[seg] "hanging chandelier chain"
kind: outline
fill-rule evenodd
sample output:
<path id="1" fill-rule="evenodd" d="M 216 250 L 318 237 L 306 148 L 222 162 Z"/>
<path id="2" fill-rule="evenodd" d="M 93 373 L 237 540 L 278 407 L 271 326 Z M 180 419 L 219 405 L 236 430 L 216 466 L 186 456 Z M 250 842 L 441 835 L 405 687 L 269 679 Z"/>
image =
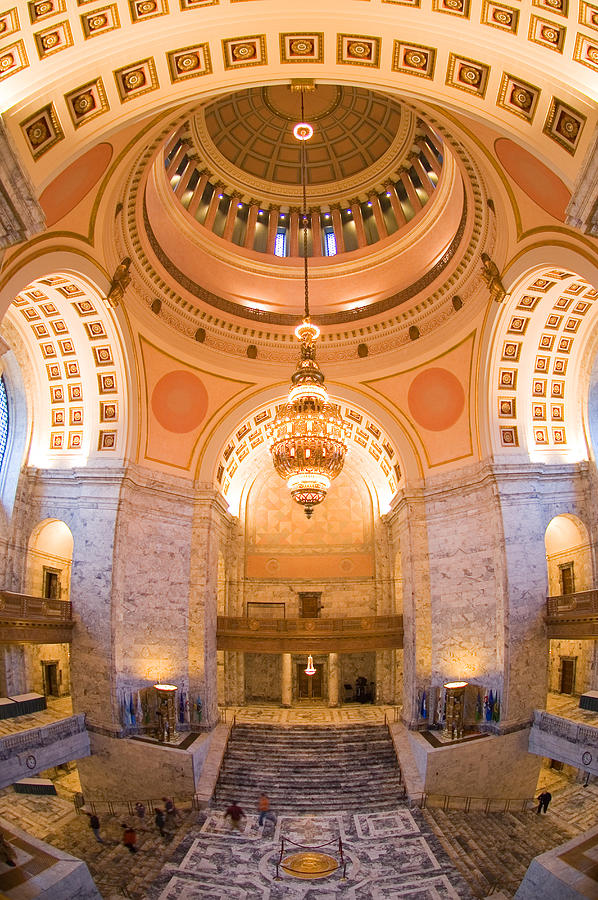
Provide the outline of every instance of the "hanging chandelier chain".
<path id="1" fill-rule="evenodd" d="M 307 152 L 306 145 L 307 141 L 301 141 L 300 146 L 300 169 L 302 192 L 302 214 L 303 236 L 303 257 L 304 279 L 304 317 L 309 320 L 309 296 L 308 273 L 308 256 L 307 252 L 308 238 L 307 197 Z M 301 107 L 301 121 L 305 122 L 304 109 L 304 94 L 302 90 L 300 93 Z"/>

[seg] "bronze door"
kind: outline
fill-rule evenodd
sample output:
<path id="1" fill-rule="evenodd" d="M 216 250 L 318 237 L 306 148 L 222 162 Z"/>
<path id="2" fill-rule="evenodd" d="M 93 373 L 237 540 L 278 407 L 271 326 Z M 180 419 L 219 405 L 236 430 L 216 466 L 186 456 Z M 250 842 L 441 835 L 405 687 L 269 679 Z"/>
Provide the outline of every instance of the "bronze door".
<path id="1" fill-rule="evenodd" d="M 560 692 L 566 694 L 572 694 L 574 690 L 575 678 L 575 672 L 576 660 L 569 658 L 561 658 L 561 677 Z"/>
<path id="2" fill-rule="evenodd" d="M 306 675 L 305 670 L 305 663 L 297 663 L 297 670 L 298 698 L 301 700 L 322 699 L 322 666 L 315 666 L 316 670 L 315 674 L 310 676 Z"/>

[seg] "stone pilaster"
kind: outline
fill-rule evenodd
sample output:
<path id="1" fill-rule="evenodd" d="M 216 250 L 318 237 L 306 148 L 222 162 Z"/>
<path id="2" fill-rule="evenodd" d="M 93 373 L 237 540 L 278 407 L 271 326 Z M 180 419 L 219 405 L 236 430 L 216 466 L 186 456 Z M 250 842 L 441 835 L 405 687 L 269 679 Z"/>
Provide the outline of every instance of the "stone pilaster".
<path id="1" fill-rule="evenodd" d="M 339 704 L 339 688 L 340 670 L 338 653 L 329 653 L 328 658 L 328 707 L 337 707 Z"/>
<path id="2" fill-rule="evenodd" d="M 289 708 L 292 704 L 292 657 L 290 653 L 282 653 L 282 706 Z"/>
<path id="3" fill-rule="evenodd" d="M 423 493 L 419 491 L 407 497 L 403 495 L 386 519 L 392 531 L 396 552 L 400 553 L 403 578 L 404 652 L 404 674 L 403 719 L 408 727 L 416 729 L 419 719 L 419 694 L 430 683 L 432 658 L 431 603 L 430 593 L 428 541 Z"/>
<path id="4" fill-rule="evenodd" d="M 192 699 L 200 696 L 203 710 L 202 723 L 212 728 L 218 720 L 217 701 L 217 662 L 216 651 L 218 551 L 225 545 L 231 521 L 226 509 L 225 501 L 217 492 L 202 486 L 197 493 L 194 506 L 191 545 L 191 574 L 189 588 L 188 651 L 189 689 Z"/>

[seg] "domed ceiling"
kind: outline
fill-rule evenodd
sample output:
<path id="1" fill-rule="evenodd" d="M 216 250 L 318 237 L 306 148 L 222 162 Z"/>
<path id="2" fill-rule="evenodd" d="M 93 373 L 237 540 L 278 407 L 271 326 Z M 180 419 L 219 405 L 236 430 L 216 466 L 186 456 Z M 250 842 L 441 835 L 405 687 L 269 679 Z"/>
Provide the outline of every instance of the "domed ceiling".
<path id="1" fill-rule="evenodd" d="M 304 117 L 314 128 L 314 135 L 307 144 L 307 180 L 311 196 L 320 200 L 327 194 L 339 196 L 356 188 L 355 176 L 359 176 L 359 189 L 366 190 L 402 163 L 414 140 L 415 114 L 392 97 L 360 88 L 319 85 L 304 95 Z M 282 187 L 284 197 L 295 196 L 301 182 L 299 142 L 293 137 L 293 125 L 301 120 L 301 92 L 292 90 L 287 84 L 249 89 L 225 96 L 202 109 L 191 119 L 195 140 L 216 171 L 226 173 L 226 178 L 236 177 L 240 185 L 249 183 L 255 190 L 257 179 L 262 196 L 272 194 L 280 200 Z"/>
<path id="2" fill-rule="evenodd" d="M 288 84 L 240 90 L 191 107 L 153 135 L 128 182 L 123 204 L 127 213 L 120 254 L 134 259 L 133 273 L 143 271 L 142 296 L 161 301 L 162 316 L 183 333 L 222 347 L 236 334 L 270 343 L 269 358 L 286 357 L 289 338 L 303 311 L 303 269 L 300 233 L 301 186 L 299 142 L 293 137 L 293 127 L 301 118 L 301 93 Z M 315 127 L 307 148 L 310 308 L 326 342 L 359 341 L 364 329 L 373 326 L 379 337 L 384 333 L 388 349 L 413 338 L 416 315 L 425 317 L 428 331 L 441 306 L 450 308 L 472 270 L 479 268 L 479 238 L 488 238 L 483 186 L 462 142 L 454 140 L 436 111 L 395 96 L 350 86 L 318 85 L 303 92 L 305 120 Z"/>

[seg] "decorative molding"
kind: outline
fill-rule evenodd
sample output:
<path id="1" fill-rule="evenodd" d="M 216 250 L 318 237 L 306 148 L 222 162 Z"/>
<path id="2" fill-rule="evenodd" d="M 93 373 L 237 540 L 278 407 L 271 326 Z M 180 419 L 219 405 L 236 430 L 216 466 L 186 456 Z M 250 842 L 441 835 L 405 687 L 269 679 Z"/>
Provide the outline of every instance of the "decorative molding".
<path id="1" fill-rule="evenodd" d="M 431 80 L 434 76 L 437 49 L 431 47 L 394 40 L 392 70 L 398 72 L 423 77 Z"/>
<path id="2" fill-rule="evenodd" d="M 573 59 L 578 62 L 590 68 L 598 73 L 598 38 L 594 38 L 578 33 L 576 36 L 576 41 L 573 53 Z"/>
<path id="3" fill-rule="evenodd" d="M 117 69 L 113 72 L 121 103 L 126 102 L 158 88 L 159 85 L 154 58 L 150 57 Z"/>
<path id="4" fill-rule="evenodd" d="M 64 98 L 72 120 L 74 127 L 77 128 L 109 110 L 109 106 L 101 76 L 96 79 L 86 84 L 65 95 Z"/>
<path id="5" fill-rule="evenodd" d="M 380 58 L 381 38 L 369 36 L 339 33 L 337 36 L 337 63 L 344 64 L 359 65 L 378 68 Z"/>
<path id="6" fill-rule="evenodd" d="M 222 46 L 225 69 L 243 68 L 251 66 L 264 65 L 267 63 L 266 47 L 266 36 L 262 34 L 222 40 Z"/>
<path id="7" fill-rule="evenodd" d="M 34 34 L 35 42 L 40 60 L 45 59 L 73 45 L 73 39 L 69 21 L 65 20 Z"/>
<path id="8" fill-rule="evenodd" d="M 83 14 L 80 16 L 83 32 L 86 39 L 110 32 L 120 27 L 120 22 L 116 3 L 111 4 Z"/>
<path id="9" fill-rule="evenodd" d="M 167 53 L 167 59 L 172 83 L 183 81 L 191 78 L 212 74 L 212 67 L 209 44 L 205 42 L 176 50 Z"/>
<path id="10" fill-rule="evenodd" d="M 478 61 L 450 53 L 447 69 L 446 84 L 450 86 L 484 98 L 490 72 L 490 67 Z"/>
<path id="11" fill-rule="evenodd" d="M 0 81 L 17 73 L 29 66 L 28 58 L 23 40 L 17 40 L 17 41 L 1 50 L 0 53 Z"/>
<path id="12" fill-rule="evenodd" d="M 315 32 L 311 33 L 280 33 L 280 57 L 282 63 L 300 63 L 305 62 L 322 63 L 324 55 L 324 36 L 323 32 Z"/>
<path id="13" fill-rule="evenodd" d="M 534 86 L 511 74 L 503 73 L 497 99 L 497 106 L 515 114 L 529 123 L 533 121 L 541 91 L 538 87 Z"/>
<path id="14" fill-rule="evenodd" d="M 544 133 L 573 155 L 577 148 L 586 120 L 585 116 L 557 98 L 553 97 L 548 111 L 543 130 Z"/>
<path id="15" fill-rule="evenodd" d="M 491 0 L 483 0 L 481 19 L 481 23 L 513 34 L 517 34 L 519 19 L 519 10 Z"/>
<path id="16" fill-rule="evenodd" d="M 558 24 L 540 17 L 532 15 L 530 18 L 530 23 L 528 35 L 528 39 L 532 42 L 562 54 L 566 35 L 566 28 Z"/>
<path id="17" fill-rule="evenodd" d="M 0 251 L 19 243 L 25 241 L 44 230 L 45 226 L 44 214 L 38 202 L 35 190 L 31 181 L 19 158 L 18 154 L 4 125 L 0 119 Z"/>
<path id="18" fill-rule="evenodd" d="M 53 103 L 50 103 L 21 122 L 20 126 L 32 156 L 36 160 L 65 137 Z"/>
<path id="19" fill-rule="evenodd" d="M 598 129 L 596 129 L 593 140 L 581 168 L 570 200 L 566 210 L 566 224 L 593 236 L 598 236 Z"/>

